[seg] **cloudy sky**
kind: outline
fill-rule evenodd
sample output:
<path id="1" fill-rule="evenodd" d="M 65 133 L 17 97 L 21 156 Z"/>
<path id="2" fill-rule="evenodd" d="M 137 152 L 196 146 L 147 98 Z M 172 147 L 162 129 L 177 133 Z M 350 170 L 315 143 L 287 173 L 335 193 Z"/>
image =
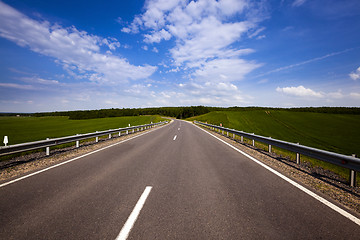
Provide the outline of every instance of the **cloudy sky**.
<path id="1" fill-rule="evenodd" d="M 0 0 L 0 112 L 29 112 L 134 107 L 185 106 L 195 105 L 216 106 L 261 106 L 284 107 L 309 106 L 360 106 L 360 1 L 356 0 L 209 0 L 149 0 L 145 1 L 111 0 L 74 0 L 70 1 L 58 0 Z"/>

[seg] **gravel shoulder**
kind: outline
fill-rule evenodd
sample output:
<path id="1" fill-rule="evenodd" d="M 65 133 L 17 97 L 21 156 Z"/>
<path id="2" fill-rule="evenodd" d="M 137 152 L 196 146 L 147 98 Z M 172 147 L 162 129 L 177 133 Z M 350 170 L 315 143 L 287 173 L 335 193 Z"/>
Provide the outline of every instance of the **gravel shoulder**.
<path id="1" fill-rule="evenodd" d="M 82 142 L 77 149 L 74 142 L 74 146 L 67 147 L 59 149 L 51 149 L 50 156 L 46 156 L 45 151 L 32 153 L 21 156 L 15 157 L 11 159 L 4 161 L 0 161 L 0 183 L 2 183 L 25 175 L 51 166 L 60 163 L 80 156 L 85 154 L 105 147 L 125 140 L 144 133 L 158 129 L 160 127 L 156 127 L 142 131 L 133 133 L 129 133 L 128 135 L 117 136 L 113 135 L 111 139 L 106 138 L 100 139 L 98 143 L 94 141 L 88 141 Z"/>

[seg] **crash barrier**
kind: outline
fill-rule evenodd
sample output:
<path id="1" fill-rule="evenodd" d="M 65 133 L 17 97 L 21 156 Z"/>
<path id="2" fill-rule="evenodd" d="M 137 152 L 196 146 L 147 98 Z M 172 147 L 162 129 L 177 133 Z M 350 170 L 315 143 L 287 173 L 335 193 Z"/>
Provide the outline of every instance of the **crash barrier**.
<path id="1" fill-rule="evenodd" d="M 349 176 L 349 180 L 350 186 L 356 186 L 356 172 L 360 172 L 360 159 L 355 156 L 356 155 L 349 156 L 336 153 L 301 145 L 298 143 L 293 143 L 262 136 L 251 133 L 247 133 L 245 132 L 205 123 L 194 121 L 195 124 L 206 127 L 219 132 L 228 136 L 232 134 L 234 138 L 238 135 L 243 143 L 243 137 L 245 137 L 252 140 L 252 145 L 255 146 L 255 140 L 269 145 L 268 146 L 269 152 L 271 152 L 272 145 L 295 153 L 296 153 L 296 160 L 297 164 L 300 164 L 300 156 L 301 154 L 309 157 L 330 163 L 349 169 L 350 173 Z"/>

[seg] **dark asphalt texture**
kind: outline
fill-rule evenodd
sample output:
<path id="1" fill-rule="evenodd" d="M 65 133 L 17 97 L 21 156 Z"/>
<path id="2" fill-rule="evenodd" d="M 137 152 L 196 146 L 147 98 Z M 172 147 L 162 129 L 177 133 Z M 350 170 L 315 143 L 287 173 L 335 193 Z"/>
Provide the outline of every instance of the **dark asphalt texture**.
<path id="1" fill-rule="evenodd" d="M 128 239 L 359 239 L 360 227 L 351 221 L 216 139 L 190 123 L 176 120 L 172 123 L 141 136 L 104 150 L 0 188 L 0 239 L 115 239 L 147 185 L 153 187 L 130 234 Z"/>

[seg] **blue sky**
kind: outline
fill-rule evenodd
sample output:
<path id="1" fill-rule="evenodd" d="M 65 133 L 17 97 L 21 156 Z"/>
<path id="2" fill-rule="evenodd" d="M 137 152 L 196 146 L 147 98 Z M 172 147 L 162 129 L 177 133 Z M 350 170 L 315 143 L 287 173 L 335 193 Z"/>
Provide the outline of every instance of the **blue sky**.
<path id="1" fill-rule="evenodd" d="M 204 105 L 209 106 L 260 106 L 283 107 L 316 106 L 360 106 L 360 1 L 356 0 L 261 0 L 257 1 L 237 0 L 206 0 L 188 1 L 184 0 L 112 1 L 79 0 L 66 1 L 0 0 L 0 112 L 30 112 L 112 108 Z"/>

